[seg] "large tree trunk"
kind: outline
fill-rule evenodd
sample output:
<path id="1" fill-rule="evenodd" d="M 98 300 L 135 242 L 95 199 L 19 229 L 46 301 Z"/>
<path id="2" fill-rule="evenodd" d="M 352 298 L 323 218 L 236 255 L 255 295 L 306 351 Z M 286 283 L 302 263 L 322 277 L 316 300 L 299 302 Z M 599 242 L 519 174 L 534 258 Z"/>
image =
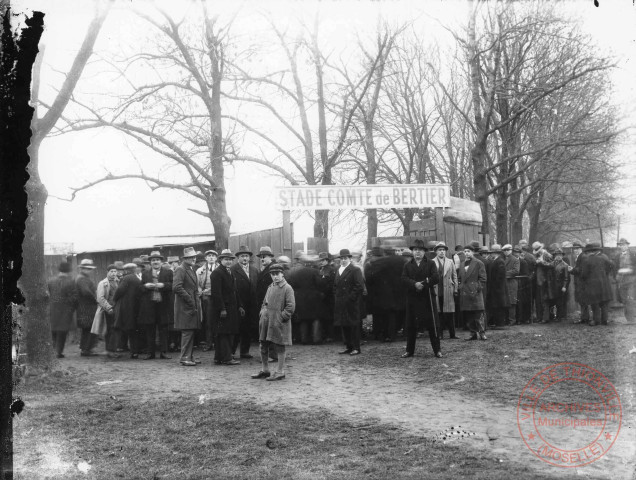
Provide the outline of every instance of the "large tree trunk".
<path id="1" fill-rule="evenodd" d="M 372 185 L 376 184 L 377 166 L 375 159 L 375 146 L 373 136 L 373 119 L 367 119 L 364 123 L 365 133 L 364 144 L 364 148 L 366 156 L 367 170 L 366 180 L 368 185 Z M 371 246 L 371 238 L 378 236 L 378 224 L 377 209 L 367 209 L 367 245 Z"/>
<path id="2" fill-rule="evenodd" d="M 471 157 L 473 172 L 473 178 L 474 200 L 478 202 L 480 206 L 482 215 L 482 223 L 481 234 L 490 235 L 490 221 L 488 195 L 487 193 L 488 189 L 485 164 L 486 164 L 486 139 L 484 138 L 480 142 L 475 144 L 471 151 Z"/>
<path id="3" fill-rule="evenodd" d="M 541 205 L 540 199 L 544 196 L 540 192 L 537 200 L 530 203 L 527 209 L 529 217 L 529 226 L 528 239 L 531 243 L 535 241 L 539 240 L 540 231 L 539 230 L 540 225 Z"/>
<path id="4" fill-rule="evenodd" d="M 523 213 L 520 209 L 521 196 L 521 192 L 520 191 L 513 193 L 509 196 L 510 203 L 509 206 L 509 210 L 511 221 L 511 232 L 510 232 L 512 243 L 515 246 L 523 237 Z M 511 182 L 510 186 L 511 192 L 517 190 L 517 178 Z"/>

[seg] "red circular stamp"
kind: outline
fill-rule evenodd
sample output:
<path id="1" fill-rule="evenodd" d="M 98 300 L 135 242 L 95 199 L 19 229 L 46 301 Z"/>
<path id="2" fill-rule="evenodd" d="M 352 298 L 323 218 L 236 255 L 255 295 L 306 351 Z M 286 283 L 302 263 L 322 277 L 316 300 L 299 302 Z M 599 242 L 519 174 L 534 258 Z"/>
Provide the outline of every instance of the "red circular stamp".
<path id="1" fill-rule="evenodd" d="M 552 465 L 569 468 L 578 467 L 590 464 L 605 455 L 617 439 L 622 419 L 622 408 L 619 396 L 614 386 L 601 372 L 583 364 L 566 362 L 553 365 L 544 369 L 535 375 L 524 388 L 519 399 L 517 411 L 517 421 L 520 434 L 527 447 L 540 459 Z"/>

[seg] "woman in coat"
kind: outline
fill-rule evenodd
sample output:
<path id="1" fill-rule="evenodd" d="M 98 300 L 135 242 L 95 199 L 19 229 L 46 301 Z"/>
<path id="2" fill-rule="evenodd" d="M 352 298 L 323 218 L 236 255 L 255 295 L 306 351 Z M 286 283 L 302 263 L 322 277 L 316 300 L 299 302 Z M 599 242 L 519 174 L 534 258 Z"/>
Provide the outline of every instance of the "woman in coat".
<path id="1" fill-rule="evenodd" d="M 475 340 L 477 339 L 486 340 L 484 321 L 484 306 L 483 291 L 487 280 L 485 267 L 483 263 L 472 256 L 475 250 L 471 244 L 464 247 L 465 259 L 460 265 L 459 274 L 460 308 L 467 325 L 471 332 L 471 336 L 466 340 Z"/>
<path id="2" fill-rule="evenodd" d="M 96 285 L 90 277 L 91 271 L 96 269 L 91 259 L 83 259 L 78 267 L 79 273 L 75 280 L 78 298 L 76 314 L 77 325 L 81 330 L 80 348 L 81 356 L 91 356 L 96 354 L 92 351 L 97 342 L 97 336 L 91 333 L 91 330 L 97 306 L 96 291 Z"/>
<path id="3" fill-rule="evenodd" d="M 181 351 L 180 364 L 183 366 L 196 366 L 193 356 L 194 335 L 196 330 L 201 328 L 201 313 L 200 299 L 198 293 L 198 282 L 196 274 L 193 268 L 196 261 L 197 254 L 193 247 L 185 247 L 181 265 L 177 267 L 173 275 L 172 289 L 174 293 L 174 328 L 181 331 Z"/>
<path id="4" fill-rule="evenodd" d="M 49 296 L 49 314 L 53 343 L 57 358 L 64 358 L 63 352 L 67 335 L 73 323 L 73 315 L 76 307 L 77 297 L 74 279 L 70 276 L 71 266 L 68 262 L 61 262 L 58 268 L 59 272 L 58 276 L 50 279 L 47 284 Z"/>
<path id="5" fill-rule="evenodd" d="M 229 249 L 224 249 L 218 258 L 221 265 L 214 270 L 210 276 L 211 300 L 212 305 L 210 310 L 212 330 L 213 334 L 216 338 L 215 363 L 226 365 L 237 365 L 241 363 L 232 358 L 232 341 L 234 335 L 238 335 L 240 330 L 239 315 L 245 315 L 245 310 L 240 303 L 236 287 L 235 279 L 230 269 L 232 262 L 235 257 Z"/>
<path id="6" fill-rule="evenodd" d="M 285 345 L 292 345 L 292 330 L 291 319 L 295 309 L 295 298 L 293 288 L 285 281 L 282 264 L 273 264 L 269 270 L 273 282 L 269 287 L 265 296 L 259 316 L 259 338 L 262 367 L 261 371 L 251 376 L 252 379 L 260 379 L 264 378 L 268 381 L 284 380 L 285 376 Z M 278 364 L 277 371 L 272 375 L 268 368 L 270 346 L 274 346 L 278 356 Z"/>

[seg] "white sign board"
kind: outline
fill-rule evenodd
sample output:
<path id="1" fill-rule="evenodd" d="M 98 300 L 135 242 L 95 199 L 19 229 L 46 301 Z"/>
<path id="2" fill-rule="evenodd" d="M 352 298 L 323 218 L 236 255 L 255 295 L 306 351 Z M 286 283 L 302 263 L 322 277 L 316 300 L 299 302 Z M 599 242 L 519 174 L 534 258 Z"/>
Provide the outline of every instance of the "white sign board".
<path id="1" fill-rule="evenodd" d="M 276 207 L 280 210 L 321 210 L 344 209 L 368 209 L 449 207 L 451 200 L 449 185 L 441 184 L 396 184 L 392 185 L 368 185 L 346 186 L 328 185 L 277 187 Z"/>

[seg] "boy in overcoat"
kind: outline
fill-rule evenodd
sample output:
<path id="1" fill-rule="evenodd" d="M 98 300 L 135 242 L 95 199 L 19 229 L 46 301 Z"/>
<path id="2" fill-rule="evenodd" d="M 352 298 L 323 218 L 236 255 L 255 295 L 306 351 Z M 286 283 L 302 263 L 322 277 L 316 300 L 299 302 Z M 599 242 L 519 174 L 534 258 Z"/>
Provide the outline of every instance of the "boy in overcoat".
<path id="1" fill-rule="evenodd" d="M 193 267 L 196 261 L 197 254 L 193 247 L 185 247 L 181 264 L 175 271 L 173 275 L 173 280 L 172 289 L 174 293 L 174 328 L 181 331 L 181 349 L 180 364 L 183 366 L 196 366 L 197 362 L 193 359 L 193 348 L 195 331 L 201 328 L 201 308 L 198 287 L 197 277 Z"/>
<path id="2" fill-rule="evenodd" d="M 338 257 L 340 260 L 340 266 L 336 271 L 334 279 L 334 326 L 341 327 L 343 338 L 346 348 L 339 354 L 348 354 L 353 356 L 361 353 L 360 346 L 360 299 L 364 290 L 362 272 L 358 267 L 354 266 L 351 262 L 352 255 L 348 249 L 341 249 Z"/>
<path id="3" fill-rule="evenodd" d="M 139 298 L 141 281 L 136 274 L 137 264 L 131 262 L 123 266 L 125 273 L 118 285 L 113 298 L 115 305 L 114 311 L 115 315 L 115 321 L 114 325 L 117 330 L 126 332 L 127 334 L 131 358 L 138 358 L 139 350 L 139 340 L 137 332 L 137 321 L 139 309 Z"/>
<path id="4" fill-rule="evenodd" d="M 71 265 L 66 262 L 61 262 L 58 268 L 59 273 L 56 277 L 49 279 L 47 284 L 49 297 L 49 316 L 51 328 L 53 344 L 57 358 L 64 358 L 63 352 L 67 335 L 73 323 L 73 315 L 76 307 L 77 299 L 77 293 L 74 278 L 70 275 L 71 269 Z"/>
<path id="5" fill-rule="evenodd" d="M 464 247 L 465 259 L 461 264 L 459 270 L 460 309 L 472 335 L 465 340 L 486 340 L 485 330 L 484 309 L 485 304 L 483 295 L 487 279 L 486 270 L 484 264 L 473 256 L 476 247 L 469 244 Z"/>
<path id="6" fill-rule="evenodd" d="M 210 277 L 212 301 L 211 318 L 213 331 L 216 336 L 215 363 L 225 365 L 237 365 L 241 363 L 232 358 L 232 343 L 234 335 L 239 335 L 239 316 L 245 315 L 245 310 L 240 303 L 236 288 L 235 278 L 230 268 L 235 257 L 229 249 L 225 249 L 218 257 L 221 265 L 213 271 Z"/>
<path id="7" fill-rule="evenodd" d="M 439 282 L 438 270 L 433 261 L 426 258 L 424 253 L 428 250 L 421 239 L 415 239 L 410 247 L 414 258 L 403 266 L 401 281 L 407 292 L 406 330 L 407 338 L 406 352 L 402 355 L 402 359 L 414 356 L 418 324 L 423 322 L 428 330 L 431 344 L 436 357 L 441 358 L 440 342 L 438 332 L 440 327 L 437 317 L 437 305 L 434 288 Z"/>

